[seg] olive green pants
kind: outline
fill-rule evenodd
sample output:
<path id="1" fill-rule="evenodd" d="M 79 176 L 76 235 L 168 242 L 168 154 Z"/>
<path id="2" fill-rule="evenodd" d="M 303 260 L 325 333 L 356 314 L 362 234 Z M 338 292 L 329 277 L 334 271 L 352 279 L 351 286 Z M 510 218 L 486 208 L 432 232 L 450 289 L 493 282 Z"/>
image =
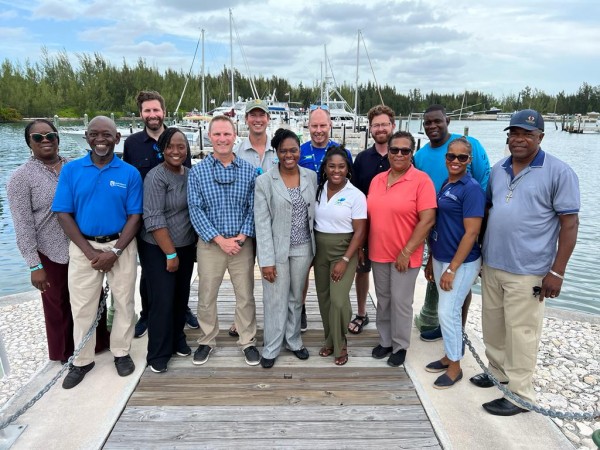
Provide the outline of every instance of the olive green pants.
<path id="1" fill-rule="evenodd" d="M 323 322 L 325 339 L 324 347 L 334 348 L 334 357 L 342 356 L 342 350 L 346 343 L 347 328 L 352 314 L 352 310 L 349 295 L 357 265 L 357 255 L 355 254 L 347 265 L 345 273 L 339 282 L 332 282 L 331 273 L 335 264 L 342 258 L 352 238 L 353 233 L 342 233 L 338 234 L 315 232 L 316 252 L 314 266 L 315 282 L 321 317 Z"/>

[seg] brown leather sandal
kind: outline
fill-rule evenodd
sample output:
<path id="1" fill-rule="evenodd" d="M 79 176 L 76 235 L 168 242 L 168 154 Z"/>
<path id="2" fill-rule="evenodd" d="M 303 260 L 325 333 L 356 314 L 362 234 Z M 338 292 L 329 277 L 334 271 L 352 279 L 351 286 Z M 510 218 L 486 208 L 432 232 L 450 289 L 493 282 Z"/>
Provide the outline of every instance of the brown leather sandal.
<path id="1" fill-rule="evenodd" d="M 329 348 L 325 346 L 324 345 L 321 349 L 320 348 L 319 355 L 323 357 L 327 357 L 333 354 L 334 350 L 333 348 Z"/>

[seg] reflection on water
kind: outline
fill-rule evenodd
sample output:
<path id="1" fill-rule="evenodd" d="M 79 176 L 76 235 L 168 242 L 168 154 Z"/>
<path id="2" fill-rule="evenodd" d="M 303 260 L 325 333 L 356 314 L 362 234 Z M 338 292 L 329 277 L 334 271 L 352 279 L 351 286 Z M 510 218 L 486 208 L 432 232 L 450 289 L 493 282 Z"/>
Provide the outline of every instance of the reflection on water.
<path id="1" fill-rule="evenodd" d="M 575 135 L 555 130 L 554 123 L 547 123 L 545 137 L 541 147 L 546 151 L 555 155 L 571 165 L 579 176 L 581 192 L 580 226 L 577 246 L 568 267 L 560 299 L 548 300 L 552 306 L 600 314 L 600 280 L 598 266 L 598 254 L 600 238 L 600 229 L 597 225 L 599 216 L 600 194 L 600 177 L 597 172 L 600 162 L 600 135 Z M 0 296 L 31 290 L 27 268 L 16 247 L 12 222 L 6 200 L 6 183 L 11 172 L 28 158 L 30 149 L 25 145 L 23 133 L 24 124 L 14 125 L 0 124 L 0 153 L 3 163 L 0 172 L 0 251 L 3 256 L 0 262 Z M 478 122 L 474 121 L 451 121 L 450 132 L 462 133 L 465 127 L 469 127 L 469 134 L 479 140 L 486 149 L 493 164 L 504 156 L 506 133 L 502 131 L 509 122 L 493 121 Z M 72 158 L 84 155 L 84 145 L 65 135 L 61 135 L 61 154 Z M 413 122 L 410 129 L 415 133 L 419 130 L 419 123 Z"/>

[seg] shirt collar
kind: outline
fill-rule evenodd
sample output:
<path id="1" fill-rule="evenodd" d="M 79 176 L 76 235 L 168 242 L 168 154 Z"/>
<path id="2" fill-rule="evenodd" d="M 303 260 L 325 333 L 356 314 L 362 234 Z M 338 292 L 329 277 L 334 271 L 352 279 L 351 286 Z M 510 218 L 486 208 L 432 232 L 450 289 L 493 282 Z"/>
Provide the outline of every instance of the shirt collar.
<path id="1" fill-rule="evenodd" d="M 117 155 L 113 153 L 113 159 L 110 161 L 111 162 L 103 167 L 117 167 L 121 165 L 123 163 L 120 158 L 116 156 Z M 95 166 L 95 165 L 91 157 L 91 150 L 87 150 L 87 153 L 85 157 L 84 155 L 83 161 L 83 165 L 86 166 Z"/>
<path id="2" fill-rule="evenodd" d="M 540 148 L 534 159 L 530 162 L 529 167 L 532 168 L 542 168 L 544 164 L 545 160 L 545 152 Z M 511 154 L 502 165 L 503 169 L 508 173 L 512 174 L 512 156 Z"/>

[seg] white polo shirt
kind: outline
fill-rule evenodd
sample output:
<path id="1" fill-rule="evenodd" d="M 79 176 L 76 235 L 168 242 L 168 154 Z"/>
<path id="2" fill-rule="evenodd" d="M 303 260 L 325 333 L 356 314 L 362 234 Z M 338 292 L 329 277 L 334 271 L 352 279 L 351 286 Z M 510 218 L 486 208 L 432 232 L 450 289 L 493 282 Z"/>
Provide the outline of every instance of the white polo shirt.
<path id="1" fill-rule="evenodd" d="M 324 233 L 348 233 L 353 232 L 352 219 L 367 219 L 367 204 L 365 195 L 348 180 L 344 188 L 335 194 L 327 202 L 327 192 L 328 180 L 324 186 L 319 199 L 315 206 L 315 230 Z"/>

